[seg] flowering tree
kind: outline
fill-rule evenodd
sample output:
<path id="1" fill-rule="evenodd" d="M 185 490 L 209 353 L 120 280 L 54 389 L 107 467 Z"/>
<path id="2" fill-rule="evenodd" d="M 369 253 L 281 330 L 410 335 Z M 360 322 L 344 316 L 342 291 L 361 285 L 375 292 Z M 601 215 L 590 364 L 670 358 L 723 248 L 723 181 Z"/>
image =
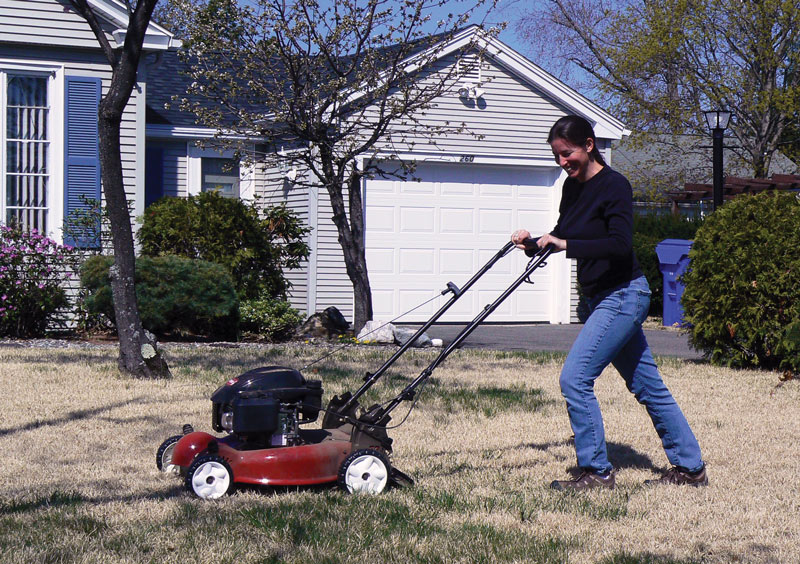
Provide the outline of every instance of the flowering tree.
<path id="1" fill-rule="evenodd" d="M 54 313 L 69 304 L 62 284 L 69 279 L 77 257 L 72 247 L 60 245 L 35 230 L 28 232 L 16 227 L 0 226 L 0 336 L 24 338 L 43 336 Z"/>
<path id="2" fill-rule="evenodd" d="M 293 178 L 294 185 L 325 189 L 329 197 L 346 269 L 354 290 L 354 325 L 357 332 L 373 315 L 365 248 L 362 178 L 406 170 L 396 159 L 387 172 L 379 162 L 382 156 L 398 153 L 422 139 L 431 141 L 465 129 L 464 125 L 423 118 L 435 105 L 435 100 L 451 88 L 457 65 L 445 68 L 435 66 L 445 45 L 454 38 L 480 5 L 489 11 L 497 0 L 338 0 L 332 3 L 315 0 L 172 0 L 189 19 L 177 25 L 190 32 L 185 44 L 193 82 L 180 102 L 181 108 L 196 113 L 200 122 L 221 132 L 218 141 L 222 143 L 257 134 L 266 139 L 269 149 L 259 158 L 309 172 Z M 446 5 L 453 11 L 437 23 L 431 16 Z M 478 49 L 477 41 L 464 46 L 464 51 Z"/>

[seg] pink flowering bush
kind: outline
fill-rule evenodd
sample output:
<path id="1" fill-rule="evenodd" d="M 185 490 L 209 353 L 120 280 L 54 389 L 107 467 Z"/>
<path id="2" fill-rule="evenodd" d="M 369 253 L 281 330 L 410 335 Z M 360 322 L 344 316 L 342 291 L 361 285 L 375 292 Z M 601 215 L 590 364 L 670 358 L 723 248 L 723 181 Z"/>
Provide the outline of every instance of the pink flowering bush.
<path id="1" fill-rule="evenodd" d="M 0 337 L 12 337 L 25 338 L 43 335 L 51 318 L 58 309 L 69 305 L 62 284 L 70 278 L 75 255 L 71 247 L 61 245 L 36 231 L 26 232 L 16 227 L 0 226 Z"/>

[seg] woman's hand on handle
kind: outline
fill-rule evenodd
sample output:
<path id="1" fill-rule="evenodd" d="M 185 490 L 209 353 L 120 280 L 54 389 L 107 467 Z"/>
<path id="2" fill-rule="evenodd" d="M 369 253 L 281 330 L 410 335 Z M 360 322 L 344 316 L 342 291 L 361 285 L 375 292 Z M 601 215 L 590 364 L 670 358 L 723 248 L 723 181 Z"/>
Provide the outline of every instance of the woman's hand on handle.
<path id="1" fill-rule="evenodd" d="M 513 232 L 511 236 L 511 240 L 515 245 L 519 249 L 525 250 L 534 246 L 531 244 L 533 240 L 529 231 L 522 229 L 520 229 Z"/>
<path id="2" fill-rule="evenodd" d="M 520 229 L 513 232 L 511 236 L 511 241 L 515 244 L 517 248 L 524 250 L 538 247 L 540 250 L 550 244 L 554 245 L 554 252 L 565 251 L 567 244 L 566 240 L 558 238 L 550 234 L 546 234 L 537 239 L 532 238 L 530 232 L 524 229 Z"/>
<path id="3" fill-rule="evenodd" d="M 554 246 L 554 252 L 566 251 L 567 247 L 567 241 L 563 239 L 554 236 L 548 233 L 549 234 L 545 234 L 538 239 L 537 244 L 539 248 L 543 248 L 550 244 Z"/>

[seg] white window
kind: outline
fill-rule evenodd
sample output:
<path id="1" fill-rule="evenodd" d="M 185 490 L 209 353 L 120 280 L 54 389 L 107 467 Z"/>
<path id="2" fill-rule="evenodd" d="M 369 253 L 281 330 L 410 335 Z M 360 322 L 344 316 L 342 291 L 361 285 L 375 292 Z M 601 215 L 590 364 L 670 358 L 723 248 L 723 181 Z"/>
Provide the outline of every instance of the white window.
<path id="1" fill-rule="evenodd" d="M 51 138 L 49 94 L 50 76 L 16 71 L 0 71 L 0 104 L 2 111 L 0 132 L 3 147 L 0 156 L 0 168 L 2 172 L 2 181 L 0 207 L 3 223 L 20 225 L 27 230 L 36 229 L 43 233 L 48 233 L 48 202 L 51 179 L 50 163 L 51 155 Z"/>

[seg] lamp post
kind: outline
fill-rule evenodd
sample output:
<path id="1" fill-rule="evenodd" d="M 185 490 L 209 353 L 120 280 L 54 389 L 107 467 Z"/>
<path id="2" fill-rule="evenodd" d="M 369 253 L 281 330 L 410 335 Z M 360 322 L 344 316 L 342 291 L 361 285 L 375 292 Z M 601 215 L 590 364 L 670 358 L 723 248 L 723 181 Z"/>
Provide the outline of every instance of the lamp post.
<path id="1" fill-rule="evenodd" d="M 713 211 L 722 206 L 723 202 L 723 140 L 724 132 L 728 125 L 731 116 L 731 112 L 726 110 L 710 110 L 703 112 L 708 126 L 712 133 L 713 145 Z"/>

